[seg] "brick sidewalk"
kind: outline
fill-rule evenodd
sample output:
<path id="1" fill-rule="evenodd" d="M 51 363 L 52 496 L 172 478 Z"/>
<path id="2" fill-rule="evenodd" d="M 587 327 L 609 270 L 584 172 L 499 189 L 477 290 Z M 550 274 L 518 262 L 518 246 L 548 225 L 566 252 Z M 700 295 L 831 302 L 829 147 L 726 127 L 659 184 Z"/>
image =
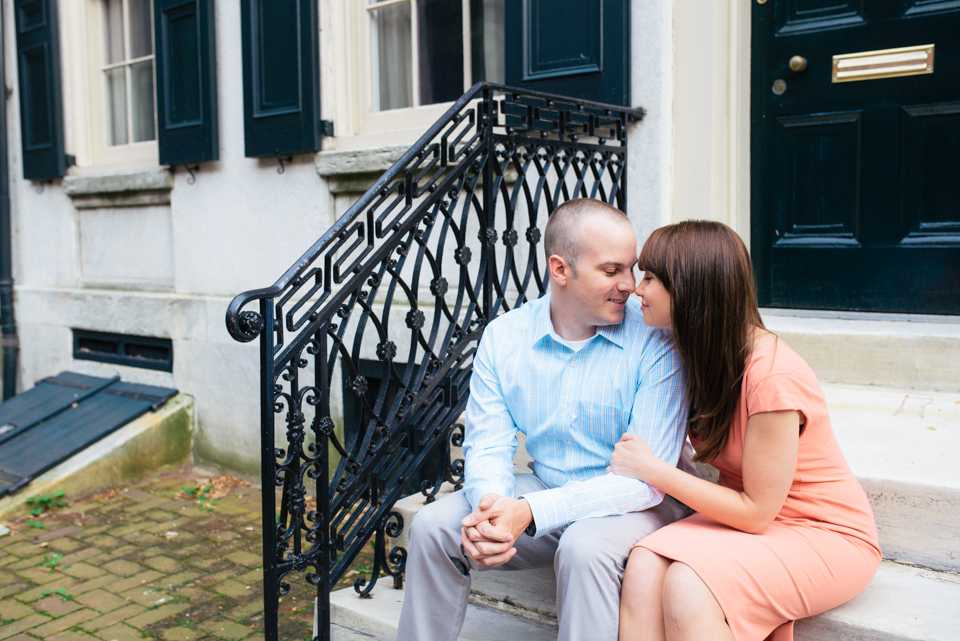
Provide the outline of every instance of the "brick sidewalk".
<path id="1" fill-rule="evenodd" d="M 52 510 L 37 519 L 45 526 L 41 529 L 28 525 L 25 519 L 10 524 L 14 532 L 0 539 L 0 641 L 99 641 L 130 641 L 153 637 L 170 641 L 263 639 L 260 539 L 260 490 L 219 476 L 209 497 L 224 495 L 212 504 L 202 503 L 181 488 L 205 487 L 207 482 L 194 473 L 179 472 Z M 312 588 L 299 577 L 290 577 L 291 591 L 281 602 L 281 639 L 299 640 L 312 638 Z"/>

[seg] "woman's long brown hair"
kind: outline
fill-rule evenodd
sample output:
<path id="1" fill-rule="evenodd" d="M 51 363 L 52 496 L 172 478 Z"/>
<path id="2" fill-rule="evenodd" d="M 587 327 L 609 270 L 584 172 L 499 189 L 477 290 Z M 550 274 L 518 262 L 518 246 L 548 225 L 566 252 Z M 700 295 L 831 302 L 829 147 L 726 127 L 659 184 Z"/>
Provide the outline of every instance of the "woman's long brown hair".
<path id="1" fill-rule="evenodd" d="M 674 338 L 688 375 L 688 389 L 692 408 L 689 420 L 690 434 L 701 439 L 694 461 L 708 463 L 718 456 L 725 446 L 730 425 L 737 407 L 747 357 L 751 351 L 753 327 L 763 327 L 757 305 L 756 290 L 751 262 L 745 244 L 732 229 L 721 223 L 710 221 L 686 221 L 656 229 L 645 243 L 639 257 L 638 268 L 656 275 L 671 296 Z"/>

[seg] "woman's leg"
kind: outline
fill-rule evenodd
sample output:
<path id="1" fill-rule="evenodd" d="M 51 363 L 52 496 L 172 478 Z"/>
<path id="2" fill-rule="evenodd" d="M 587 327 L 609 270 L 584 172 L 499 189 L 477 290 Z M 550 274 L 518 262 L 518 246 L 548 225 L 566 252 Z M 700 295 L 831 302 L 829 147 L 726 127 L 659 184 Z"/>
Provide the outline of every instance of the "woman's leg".
<path id="1" fill-rule="evenodd" d="M 633 548 L 626 567 L 621 590 L 619 641 L 664 641 L 664 629 L 662 599 L 662 586 L 665 574 L 672 561 L 644 548 Z"/>
<path id="2" fill-rule="evenodd" d="M 667 641 L 735 641 L 719 603 L 706 585 L 690 567 L 680 562 L 673 562 L 667 570 L 663 580 L 663 594 L 662 607 L 665 635 Z"/>

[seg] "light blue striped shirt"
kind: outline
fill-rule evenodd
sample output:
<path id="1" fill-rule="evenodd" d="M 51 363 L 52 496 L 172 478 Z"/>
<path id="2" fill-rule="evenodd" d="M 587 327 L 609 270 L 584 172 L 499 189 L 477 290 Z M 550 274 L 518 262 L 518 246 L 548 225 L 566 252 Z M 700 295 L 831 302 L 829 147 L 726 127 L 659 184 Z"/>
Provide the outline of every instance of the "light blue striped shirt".
<path id="1" fill-rule="evenodd" d="M 688 404 L 686 399 L 685 376 L 669 330 L 650 329 L 643 322 L 639 302 L 629 299 L 623 324 L 603 327 L 577 352 L 554 339 L 549 294 L 495 319 L 485 330 L 474 359 L 466 417 L 464 446 L 466 497 L 475 510 L 481 497 L 488 493 L 514 497 L 513 459 L 518 443 L 517 430 L 526 434 L 526 448 L 535 461 L 535 473 L 550 489 L 524 494 L 532 509 L 538 537 L 581 519 L 628 513 L 656 506 L 663 500 L 663 492 L 636 479 L 605 473 L 615 445 L 625 431 L 640 435 L 660 459 L 677 465 L 684 441 Z"/>

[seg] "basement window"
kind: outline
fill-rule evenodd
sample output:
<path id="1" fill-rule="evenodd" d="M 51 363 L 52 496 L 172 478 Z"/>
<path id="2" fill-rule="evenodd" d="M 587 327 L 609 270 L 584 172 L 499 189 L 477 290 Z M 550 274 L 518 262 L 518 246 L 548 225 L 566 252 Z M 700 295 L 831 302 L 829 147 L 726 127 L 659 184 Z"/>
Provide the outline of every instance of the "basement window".
<path id="1" fill-rule="evenodd" d="M 77 359 L 163 371 L 172 372 L 173 352 L 172 341 L 169 339 L 105 333 L 86 330 L 73 329 L 73 357 Z"/>

